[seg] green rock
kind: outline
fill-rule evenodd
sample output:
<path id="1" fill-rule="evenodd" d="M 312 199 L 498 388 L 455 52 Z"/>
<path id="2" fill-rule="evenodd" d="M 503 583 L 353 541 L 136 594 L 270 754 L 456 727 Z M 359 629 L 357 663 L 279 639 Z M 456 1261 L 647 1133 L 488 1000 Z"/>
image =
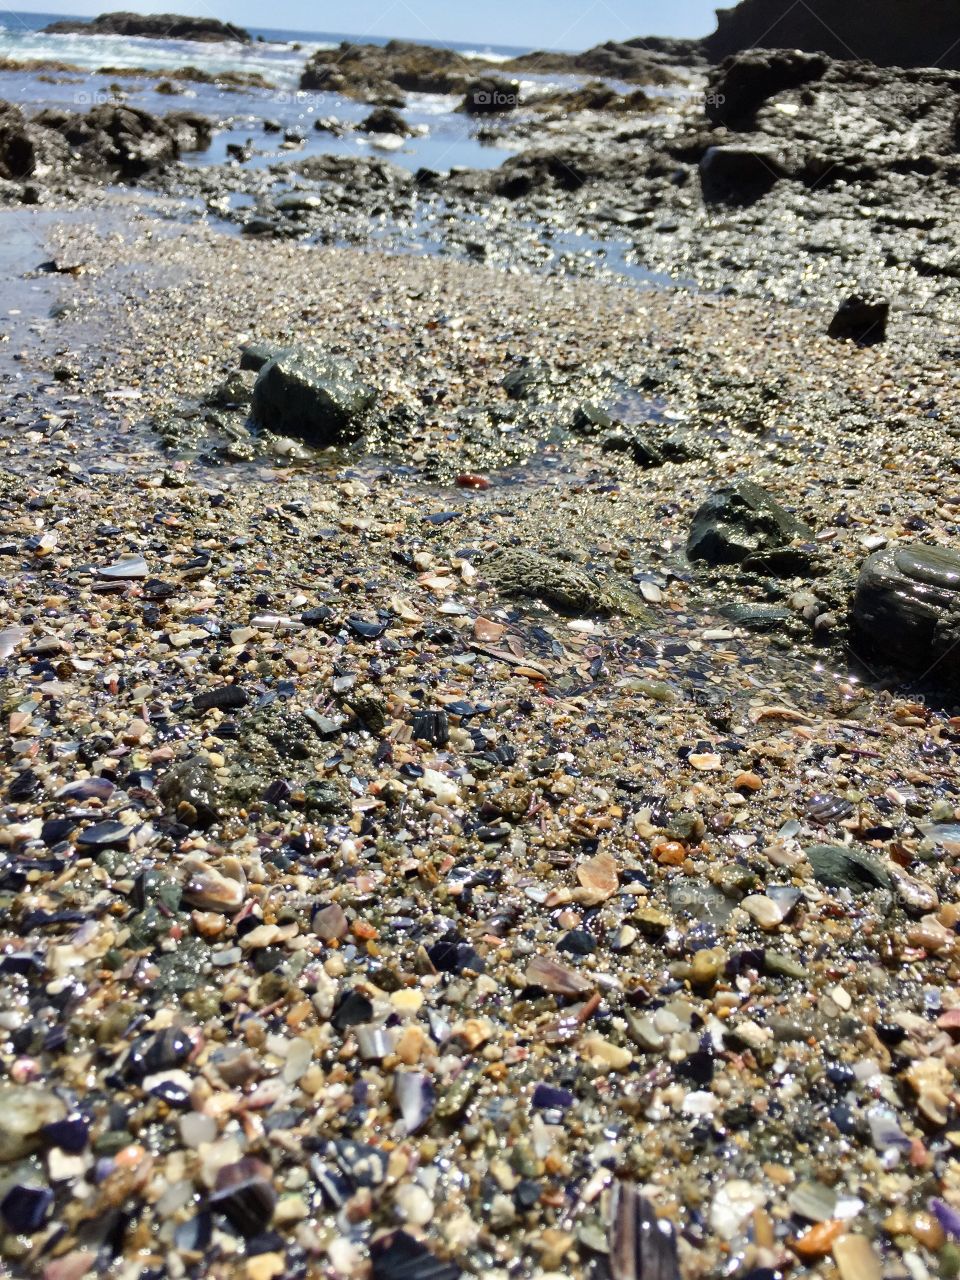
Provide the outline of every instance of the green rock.
<path id="1" fill-rule="evenodd" d="M 713 493 L 696 513 L 687 546 L 688 557 L 694 561 L 702 561 L 714 566 L 741 564 L 753 555 L 786 547 L 795 539 L 812 537 L 811 529 L 790 514 L 757 485 L 749 481 L 742 481 Z"/>
<path id="2" fill-rule="evenodd" d="M 295 347 L 278 355 L 261 368 L 253 392 L 253 416 L 261 427 L 279 434 L 297 437 L 319 447 L 329 447 L 360 436 L 364 428 L 366 415 L 376 402 L 377 396 L 375 389 L 362 382 L 355 369 L 349 362 Z"/>
<path id="3" fill-rule="evenodd" d="M 865 851 L 833 845 L 816 845 L 805 850 L 817 882 L 832 888 L 847 888 L 856 895 L 890 887 L 892 881 L 889 873 L 880 861 Z"/>

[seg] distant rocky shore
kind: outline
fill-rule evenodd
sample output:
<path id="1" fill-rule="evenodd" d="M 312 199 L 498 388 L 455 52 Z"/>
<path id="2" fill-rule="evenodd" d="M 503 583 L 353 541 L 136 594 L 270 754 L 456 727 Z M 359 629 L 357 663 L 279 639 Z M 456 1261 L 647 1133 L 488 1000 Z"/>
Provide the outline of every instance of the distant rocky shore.
<path id="1" fill-rule="evenodd" d="M 92 19 L 66 19 L 53 22 L 43 29 L 43 34 L 77 34 L 95 36 L 139 37 L 153 39 L 188 40 L 211 43 L 226 41 L 253 42 L 250 33 L 240 27 L 211 18 L 164 14 L 144 15 L 120 11 L 102 14 Z"/>

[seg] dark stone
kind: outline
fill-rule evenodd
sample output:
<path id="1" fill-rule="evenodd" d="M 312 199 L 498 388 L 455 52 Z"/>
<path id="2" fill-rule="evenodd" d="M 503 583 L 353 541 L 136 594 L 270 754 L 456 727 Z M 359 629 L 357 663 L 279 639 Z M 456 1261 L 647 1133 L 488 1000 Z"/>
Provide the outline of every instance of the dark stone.
<path id="1" fill-rule="evenodd" d="M 440 972 L 459 974 L 468 969 L 479 974 L 484 970 L 484 962 L 475 948 L 456 933 L 452 932 L 427 949 L 427 954 L 434 967 Z"/>
<path id="2" fill-rule="evenodd" d="M 245 345 L 241 348 L 240 369 L 258 372 L 270 361 L 288 352 L 289 348 L 281 347 L 274 344 L 253 342 Z"/>
<path id="3" fill-rule="evenodd" d="M 750 127 L 759 108 L 778 93 L 795 88 L 820 78 L 830 65 L 828 58 L 791 49 L 765 50 L 754 49 L 726 60 L 712 72 L 708 80 L 705 109 L 708 117 L 713 123 L 741 129 Z"/>
<path id="4" fill-rule="evenodd" d="M 412 134 L 413 130 L 403 117 L 396 111 L 388 107 L 381 107 L 376 109 L 357 126 L 359 131 L 374 134 L 389 134 L 403 136 L 408 136 Z"/>
<path id="5" fill-rule="evenodd" d="M 713 493 L 696 513 L 687 546 L 688 558 L 715 566 L 741 564 L 751 555 L 785 547 L 794 539 L 813 536 L 810 528 L 787 512 L 758 486 L 751 481 L 742 481 Z"/>
<path id="6" fill-rule="evenodd" d="M 706 203 L 751 204 L 765 196 L 786 173 L 782 158 L 770 146 L 730 144 L 710 147 L 700 161 L 699 172 L 703 197 Z"/>
<path id="7" fill-rule="evenodd" d="M 900 0 L 845 0 L 841 5 L 834 0 L 805 0 L 801 5 L 792 0 L 744 0 L 734 8 L 719 10 L 717 31 L 702 42 L 706 54 L 713 62 L 755 48 L 820 52 L 839 59 L 863 59 L 883 66 L 960 68 L 960 7 L 952 0 L 914 0 L 909 5 Z"/>
<path id="8" fill-rule="evenodd" d="M 885 340 L 890 307 L 888 300 L 872 296 L 853 295 L 842 303 L 832 319 L 828 329 L 828 336 L 835 339 L 850 339 L 861 345 L 872 345 Z"/>
<path id="9" fill-rule="evenodd" d="M 97 172 L 116 172 L 123 178 L 135 178 L 167 166 L 178 159 L 183 152 L 206 150 L 212 137 L 212 128 L 207 118 L 192 113 L 173 112 L 161 118 L 139 108 L 122 104 L 101 103 L 85 114 L 71 113 L 55 108 L 40 112 L 33 120 L 33 124 L 60 134 L 76 154 L 81 167 Z"/>
<path id="10" fill-rule="evenodd" d="M 331 1022 L 336 1029 L 342 1032 L 353 1026 L 362 1025 L 371 1021 L 373 1014 L 373 1005 L 369 999 L 356 990 L 348 990 L 338 1001 L 331 1017 Z"/>
<path id="11" fill-rule="evenodd" d="M 201 42 L 231 42 L 252 43 L 252 37 L 245 29 L 213 18 L 165 14 L 144 15 L 120 11 L 102 14 L 91 19 L 66 19 L 56 21 L 43 28 L 43 34 L 76 34 L 86 36 L 112 36 L 135 37 L 159 40 L 187 40 Z"/>
<path id="12" fill-rule="evenodd" d="M 226 685 L 219 688 L 203 691 L 194 696 L 193 705 L 199 711 L 205 711 L 214 708 L 224 710 L 238 709 L 246 706 L 249 701 L 249 696 L 243 688 L 235 685 Z"/>
<path id="13" fill-rule="evenodd" d="M 18 1185 L 14 1185 L 6 1194 L 0 1204 L 0 1212 L 9 1230 L 15 1234 L 33 1234 L 43 1226 L 53 1206 L 54 1198 L 53 1192 L 46 1188 Z"/>
<path id="14" fill-rule="evenodd" d="M 246 1157 L 235 1163 L 224 1167 L 218 1173 L 214 1191 L 209 1198 L 209 1209 L 224 1214 L 237 1231 L 246 1238 L 258 1235 L 270 1225 L 276 1207 L 277 1197 L 269 1166 L 252 1157 Z"/>
<path id="15" fill-rule="evenodd" d="M 261 426 L 279 434 L 296 436 L 320 447 L 325 447 L 355 438 L 362 433 L 365 416 L 377 399 L 376 391 L 359 380 L 355 369 L 347 362 L 298 348 L 281 353 L 261 368 L 253 392 L 254 417 Z"/>
<path id="16" fill-rule="evenodd" d="M 485 77 L 473 81 L 468 85 L 461 109 L 471 115 L 501 114 L 513 111 L 520 105 L 520 85 L 516 82 L 489 77 Z"/>
<path id="17" fill-rule="evenodd" d="M 896 665 L 932 674 L 938 680 L 954 685 L 960 678 L 960 592 L 960 554 L 951 550 L 917 543 L 877 551 L 866 561 L 860 573 L 853 608 L 853 623 L 859 641 L 869 652 Z"/>
<path id="18" fill-rule="evenodd" d="M 815 845 L 804 850 L 818 882 L 832 888 L 848 888 L 854 895 L 891 887 L 891 876 L 882 863 L 866 851 L 834 845 Z"/>
<path id="19" fill-rule="evenodd" d="M 557 944 L 558 951 L 565 952 L 581 956 L 592 954 L 597 950 L 596 940 L 587 930 L 571 930 Z"/>
<path id="20" fill-rule="evenodd" d="M 400 1230 L 377 1240 L 371 1245 L 372 1280 L 458 1280 L 462 1273 L 461 1268 L 452 1262 L 444 1262 L 433 1254 L 426 1246 L 404 1231 Z"/>
<path id="21" fill-rule="evenodd" d="M 0 102 L 0 179 L 17 180 L 30 176 L 34 170 L 36 159 L 34 143 L 28 131 L 26 120 L 18 107 L 5 102 Z"/>

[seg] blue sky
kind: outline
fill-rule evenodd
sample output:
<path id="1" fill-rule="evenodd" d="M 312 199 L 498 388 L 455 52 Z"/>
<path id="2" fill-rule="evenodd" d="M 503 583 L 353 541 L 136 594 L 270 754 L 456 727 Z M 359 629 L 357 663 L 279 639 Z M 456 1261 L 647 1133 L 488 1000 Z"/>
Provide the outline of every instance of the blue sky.
<path id="1" fill-rule="evenodd" d="M 145 13 L 171 11 L 200 15 L 206 14 L 248 25 L 308 31 L 327 31 L 552 48 L 581 49 L 604 40 L 651 34 L 699 36 L 715 29 L 715 8 L 728 6 L 723 0 L 484 0 L 481 4 L 458 0 L 355 0 L 349 5 L 311 0 L 283 0 L 266 7 L 258 0 L 157 0 L 153 4 L 135 0 L 28 0 L 13 0 L 9 7 L 22 10 L 91 14 L 122 8 Z"/>

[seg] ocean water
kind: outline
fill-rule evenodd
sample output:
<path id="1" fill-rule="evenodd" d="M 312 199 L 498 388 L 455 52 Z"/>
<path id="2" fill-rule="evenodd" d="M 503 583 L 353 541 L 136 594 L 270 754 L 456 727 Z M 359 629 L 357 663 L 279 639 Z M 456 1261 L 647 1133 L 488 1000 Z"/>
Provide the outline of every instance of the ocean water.
<path id="1" fill-rule="evenodd" d="M 378 155 L 378 146 L 364 135 L 351 132 L 340 138 L 313 130 L 316 119 L 330 117 L 356 124 L 369 113 L 369 107 L 330 93 L 301 93 L 298 89 L 300 74 L 314 51 L 336 49 L 341 40 L 385 44 L 388 38 L 321 32 L 310 33 L 252 28 L 251 34 L 264 40 L 251 45 L 99 36 L 43 34 L 42 28 L 65 15 L 0 11 L 0 61 L 22 63 L 55 61 L 77 69 L 70 72 L 0 70 L 0 97 L 30 110 L 52 105 L 82 111 L 97 103 L 121 99 L 159 114 L 176 108 L 197 111 L 217 121 L 220 127 L 210 150 L 190 162 L 215 163 L 225 160 L 227 145 L 252 143 L 251 165 L 266 165 L 289 153 L 278 150 L 282 137 L 263 133 L 264 118 L 305 134 L 307 141 L 295 156 L 318 154 Z M 496 168 L 509 152 L 504 148 L 481 144 L 473 135 L 472 121 L 457 111 L 457 99 L 434 95 L 409 95 L 405 118 L 420 131 L 399 149 L 385 153 L 390 160 L 413 171 L 423 166 L 442 172 L 456 165 L 478 168 Z M 268 89 L 223 90 L 214 86 L 182 82 L 175 97 L 156 92 L 159 75 L 133 76 L 134 69 L 156 73 L 190 66 L 208 73 L 243 72 L 260 74 L 275 87 Z M 484 48 L 452 42 L 448 46 L 478 60 L 478 66 L 500 63 L 529 49 L 495 45 Z M 533 77 L 528 85 L 545 81 Z"/>

